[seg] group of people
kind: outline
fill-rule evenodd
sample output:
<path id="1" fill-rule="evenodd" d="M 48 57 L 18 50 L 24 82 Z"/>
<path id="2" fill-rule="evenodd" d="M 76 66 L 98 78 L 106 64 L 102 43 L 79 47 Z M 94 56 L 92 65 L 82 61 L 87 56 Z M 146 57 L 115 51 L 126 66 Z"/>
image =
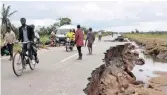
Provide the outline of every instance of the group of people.
<path id="1" fill-rule="evenodd" d="M 88 47 L 88 51 L 89 51 L 88 55 L 92 55 L 92 46 L 94 42 L 95 38 L 95 36 L 93 32 L 92 33 L 92 28 L 89 28 L 89 30 L 87 34 L 85 44 L 84 43 L 84 32 L 82 30 L 80 25 L 77 25 L 77 29 L 75 32 L 75 29 L 70 29 L 69 32 L 66 33 L 66 37 L 70 39 L 70 42 L 74 45 L 76 45 L 78 52 L 78 56 L 79 54 L 78 60 L 81 60 L 82 58 L 82 48 L 83 46 L 87 46 Z M 55 41 L 54 43 L 56 35 L 54 31 L 52 31 L 51 34 L 51 44 L 49 45 L 54 46 L 56 45 L 54 45 Z M 98 35 L 101 36 L 101 35 L 102 34 Z"/>
<path id="2" fill-rule="evenodd" d="M 21 18 L 20 21 L 22 26 L 19 28 L 19 35 L 18 42 L 30 42 L 28 43 L 23 44 L 22 49 L 22 50 L 24 54 L 27 50 L 30 58 L 31 60 L 32 58 L 32 54 L 34 54 L 36 63 L 39 63 L 39 60 L 37 56 L 37 51 L 36 53 L 34 49 L 33 51 L 33 44 L 35 36 L 38 36 L 37 39 L 38 37 L 39 39 L 39 35 L 35 35 L 35 34 L 34 30 L 35 26 L 31 26 L 26 24 L 26 20 L 25 18 Z M 8 26 L 7 29 L 7 33 L 5 34 L 4 41 L 4 46 L 7 46 L 10 56 L 10 59 L 8 60 L 12 60 L 13 58 L 13 47 L 15 43 L 17 43 L 16 39 L 15 34 L 12 30 L 11 27 Z"/>
<path id="3" fill-rule="evenodd" d="M 87 54 L 91 55 L 92 53 L 92 44 L 94 43 L 95 37 L 94 33 L 92 32 L 92 28 L 89 28 L 89 31 L 88 31 L 85 43 L 84 45 L 84 34 L 82 30 L 80 25 L 77 25 L 77 30 L 74 32 L 70 30 L 66 35 L 68 37 L 75 43 L 78 51 L 78 56 L 79 54 L 78 60 L 81 60 L 82 58 L 82 49 L 81 48 L 85 45 L 86 46 L 87 45 L 89 53 Z"/>
<path id="4" fill-rule="evenodd" d="M 84 43 L 84 34 L 82 30 L 80 25 L 77 25 L 77 28 L 76 32 L 74 28 L 74 30 L 71 30 L 65 35 L 70 38 L 71 42 L 72 40 L 73 42 L 76 46 L 78 51 L 78 56 L 79 54 L 78 60 L 81 60 L 82 58 L 82 49 L 80 49 L 84 46 L 87 46 L 88 48 L 89 53 L 87 54 L 91 55 L 92 53 L 92 46 L 95 40 L 95 36 L 93 32 L 92 33 L 92 28 L 89 28 L 89 30 L 87 34 L 85 44 Z M 39 34 L 36 34 L 34 31 L 35 26 L 30 26 L 26 24 L 26 20 L 25 18 L 21 18 L 20 21 L 22 26 L 19 29 L 19 37 L 18 41 L 25 42 L 34 42 L 34 37 L 36 37 L 36 35 L 39 41 Z M 7 27 L 7 32 L 5 36 L 5 40 L 4 42 L 5 44 L 8 48 L 10 55 L 10 59 L 8 60 L 12 60 L 13 58 L 13 48 L 14 44 L 16 41 L 15 33 L 12 31 L 10 27 Z M 32 47 L 32 43 L 26 43 L 25 45 L 24 43 L 22 48 L 23 52 L 24 52 L 28 51 L 29 54 L 31 59 L 32 59 L 32 54 L 31 56 L 32 52 L 31 54 L 32 51 L 35 57 L 36 62 L 37 62 L 38 64 L 39 60 L 37 56 L 37 52 L 34 51 Z M 53 31 L 51 34 L 51 38 L 55 38 L 55 34 Z"/>

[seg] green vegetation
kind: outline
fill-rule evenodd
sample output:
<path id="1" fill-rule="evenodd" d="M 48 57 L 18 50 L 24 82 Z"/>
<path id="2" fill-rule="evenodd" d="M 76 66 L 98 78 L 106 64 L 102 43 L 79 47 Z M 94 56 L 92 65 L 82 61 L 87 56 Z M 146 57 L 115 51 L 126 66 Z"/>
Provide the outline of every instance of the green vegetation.
<path id="1" fill-rule="evenodd" d="M 49 35 L 42 35 L 40 38 L 41 41 L 44 45 L 49 39 Z M 14 47 L 14 51 L 20 51 L 21 49 L 21 44 L 15 44 Z M 0 46 L 3 46 L 4 44 L 4 40 L 2 38 L 0 41 Z"/>
<path id="2" fill-rule="evenodd" d="M 140 34 L 134 33 L 126 33 L 128 34 L 123 34 L 123 36 L 135 41 L 140 44 L 144 45 L 148 51 L 150 53 L 156 50 L 159 51 L 166 51 L 167 49 L 167 33 L 144 33 Z"/>
<path id="3" fill-rule="evenodd" d="M 41 41 L 44 45 L 49 39 L 49 35 L 42 35 L 40 38 Z"/>
<path id="4" fill-rule="evenodd" d="M 21 44 L 15 44 L 13 50 L 16 51 L 21 51 Z"/>
<path id="5" fill-rule="evenodd" d="M 60 22 L 60 26 L 67 25 L 71 24 L 71 19 L 66 17 L 67 18 L 59 18 Z"/>
<path id="6" fill-rule="evenodd" d="M 11 27 L 12 29 L 12 25 L 9 18 L 10 17 L 15 13 L 18 11 L 16 11 L 10 12 L 11 6 L 10 5 L 5 8 L 5 4 L 3 4 L 1 12 L 1 18 L 2 16 L 1 21 L 2 19 L 1 26 L 1 34 L 3 37 L 6 32 L 7 26 Z"/>

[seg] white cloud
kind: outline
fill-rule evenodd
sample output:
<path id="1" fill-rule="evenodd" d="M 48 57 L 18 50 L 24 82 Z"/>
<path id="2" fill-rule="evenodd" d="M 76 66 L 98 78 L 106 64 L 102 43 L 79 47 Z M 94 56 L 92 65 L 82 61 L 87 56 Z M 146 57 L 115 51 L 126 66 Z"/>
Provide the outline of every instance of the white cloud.
<path id="1" fill-rule="evenodd" d="M 12 7 L 12 9 L 14 9 L 18 10 L 18 13 L 17 13 L 11 18 L 13 23 L 17 25 L 20 25 L 19 18 L 25 15 L 27 19 L 27 23 L 29 24 L 42 25 L 48 26 L 53 23 L 57 21 L 55 20 L 60 17 L 69 17 L 71 18 L 73 23 L 75 24 L 79 24 L 97 29 L 112 29 L 115 31 L 131 31 L 137 28 L 144 31 L 147 30 L 165 30 L 166 28 L 165 24 L 167 24 L 167 5 L 166 7 L 167 2 L 163 2 L 159 1 L 155 2 L 149 1 L 129 1 L 125 2 L 124 0 L 119 0 L 118 2 L 116 1 L 109 1 L 89 2 L 91 1 L 83 2 L 76 2 L 78 1 L 72 2 L 29 2 L 25 3 L 19 2 L 16 3 L 8 2 Z M 31 7 L 26 6 L 31 5 Z"/>
<path id="2" fill-rule="evenodd" d="M 34 24 L 36 26 L 49 26 L 59 21 L 51 19 L 27 19 L 26 23 L 29 24 L 27 25 Z M 21 25 L 20 21 L 16 20 L 13 20 L 11 21 L 14 25 L 19 26 Z"/>

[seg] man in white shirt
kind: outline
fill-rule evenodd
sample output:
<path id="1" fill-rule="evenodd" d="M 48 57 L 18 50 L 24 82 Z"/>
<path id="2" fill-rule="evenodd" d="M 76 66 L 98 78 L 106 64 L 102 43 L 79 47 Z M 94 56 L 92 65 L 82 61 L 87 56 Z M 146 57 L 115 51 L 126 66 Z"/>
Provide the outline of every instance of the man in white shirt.
<path id="1" fill-rule="evenodd" d="M 9 58 L 10 62 L 13 58 L 13 49 L 14 43 L 16 39 L 15 37 L 15 33 L 12 31 L 10 27 L 7 27 L 7 33 L 5 35 L 5 40 L 4 44 L 7 45 L 10 55 L 10 60 Z"/>

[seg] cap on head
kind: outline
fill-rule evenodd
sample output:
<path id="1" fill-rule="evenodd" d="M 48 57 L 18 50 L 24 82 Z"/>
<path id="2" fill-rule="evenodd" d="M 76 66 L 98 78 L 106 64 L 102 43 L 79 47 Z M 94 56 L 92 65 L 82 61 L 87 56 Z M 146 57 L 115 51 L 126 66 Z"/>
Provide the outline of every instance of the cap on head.
<path id="1" fill-rule="evenodd" d="M 77 25 L 77 28 L 81 28 L 80 25 Z"/>

